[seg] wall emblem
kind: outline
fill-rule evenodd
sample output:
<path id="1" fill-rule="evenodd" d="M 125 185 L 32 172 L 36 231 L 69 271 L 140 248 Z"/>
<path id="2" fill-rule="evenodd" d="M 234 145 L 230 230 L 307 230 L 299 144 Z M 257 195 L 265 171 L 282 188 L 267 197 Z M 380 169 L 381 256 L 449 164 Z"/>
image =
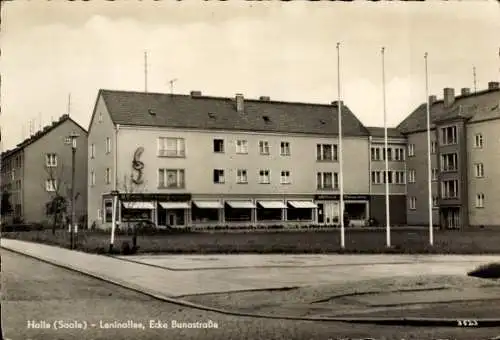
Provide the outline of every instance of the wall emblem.
<path id="1" fill-rule="evenodd" d="M 144 151 L 144 147 L 138 147 L 134 153 L 134 156 L 132 162 L 132 166 L 134 173 L 131 177 L 132 177 L 132 182 L 135 184 L 142 184 L 143 182 L 143 174 L 144 164 L 140 159 L 141 156 Z"/>

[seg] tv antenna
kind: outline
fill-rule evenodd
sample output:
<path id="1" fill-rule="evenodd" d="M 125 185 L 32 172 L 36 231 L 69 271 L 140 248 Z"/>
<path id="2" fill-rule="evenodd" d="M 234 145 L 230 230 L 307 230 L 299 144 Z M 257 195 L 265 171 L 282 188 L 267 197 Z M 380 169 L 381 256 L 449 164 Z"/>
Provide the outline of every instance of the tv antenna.
<path id="1" fill-rule="evenodd" d="M 476 72 L 476 68 L 477 67 L 473 66 L 473 73 L 474 89 L 474 93 L 478 92 L 477 91 L 477 85 Z"/>
<path id="2" fill-rule="evenodd" d="M 170 86 L 170 94 L 173 95 L 174 85 L 174 83 L 179 79 L 175 78 L 168 81 L 168 82 Z"/>

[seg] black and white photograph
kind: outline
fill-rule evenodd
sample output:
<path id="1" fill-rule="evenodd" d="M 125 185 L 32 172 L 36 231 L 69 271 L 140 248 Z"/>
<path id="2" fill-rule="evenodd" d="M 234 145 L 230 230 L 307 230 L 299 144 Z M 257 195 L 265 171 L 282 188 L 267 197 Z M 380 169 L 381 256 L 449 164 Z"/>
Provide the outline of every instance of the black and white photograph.
<path id="1" fill-rule="evenodd" d="M 1 340 L 210 339 L 219 340 L 500 340 L 500 2 L 495 0 L 361 1 L 1 1 L 0 52 L 0 169 Z"/>

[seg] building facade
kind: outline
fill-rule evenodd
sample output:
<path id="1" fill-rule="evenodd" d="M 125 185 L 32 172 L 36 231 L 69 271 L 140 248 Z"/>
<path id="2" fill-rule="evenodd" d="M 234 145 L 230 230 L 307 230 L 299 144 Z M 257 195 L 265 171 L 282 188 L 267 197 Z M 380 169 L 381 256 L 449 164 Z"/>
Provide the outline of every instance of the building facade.
<path id="1" fill-rule="evenodd" d="M 487 90 L 472 93 L 468 88 L 463 88 L 457 97 L 453 88 L 444 88 L 442 101 L 433 96 L 429 98 L 431 122 L 431 153 L 433 212 L 433 223 L 448 228 L 459 228 L 469 226 L 500 226 L 500 214 L 497 207 L 500 201 L 500 185 L 494 183 L 494 179 L 500 172 L 500 140 L 498 131 L 500 127 L 500 90 L 498 82 L 490 82 Z M 423 104 L 397 127 L 407 138 L 408 147 L 407 170 L 408 181 L 407 190 L 408 207 L 407 212 L 408 224 L 429 224 L 428 191 L 426 112 L 426 104 Z"/>
<path id="2" fill-rule="evenodd" d="M 78 219 L 85 219 L 87 209 L 87 134 L 85 130 L 67 115 L 63 115 L 59 120 L 37 132 L 19 144 L 13 149 L 2 153 L 1 179 L 2 193 L 8 193 L 10 204 L 13 210 L 10 214 L 3 216 L 8 220 L 29 223 L 40 223 L 50 220 L 52 217 L 47 209 L 47 204 L 57 195 L 64 197 L 70 202 L 72 164 L 71 135 L 78 135 L 75 156 L 75 177 L 76 215 Z"/>
<path id="3" fill-rule="evenodd" d="M 146 218 L 161 226 L 258 225 L 339 224 L 339 183 L 338 102 L 327 105 L 271 101 L 267 96 L 257 100 L 247 99 L 239 94 L 232 98 L 207 97 L 196 91 L 188 95 L 177 95 L 101 90 L 98 95 L 89 128 L 88 145 L 88 203 L 89 227 L 110 228 L 115 211 L 119 224 Z M 377 184 L 372 185 L 370 166 L 376 172 L 381 166 L 378 161 L 371 161 L 371 149 L 380 146 L 380 136 L 373 136 L 342 102 L 343 121 L 344 179 L 345 210 L 351 225 L 364 224 L 375 212 L 371 205 L 381 205 L 381 192 Z M 401 214 L 405 204 L 404 167 L 400 150 L 405 141 L 399 134 L 390 140 L 394 151 L 389 178 L 393 192 L 391 199 L 396 208 L 394 220 L 404 224 Z M 119 202 L 114 211 L 113 195 L 119 195 Z"/>

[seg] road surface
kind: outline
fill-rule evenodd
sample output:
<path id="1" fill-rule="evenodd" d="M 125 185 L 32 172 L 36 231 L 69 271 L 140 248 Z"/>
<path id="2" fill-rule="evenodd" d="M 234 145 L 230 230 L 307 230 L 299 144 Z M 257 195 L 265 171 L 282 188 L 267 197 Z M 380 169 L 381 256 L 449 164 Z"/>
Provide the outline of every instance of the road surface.
<path id="1" fill-rule="evenodd" d="M 354 325 L 342 323 L 318 322 L 284 321 L 230 316 L 186 308 L 156 300 L 147 296 L 67 270 L 7 251 L 2 249 L 2 323 L 5 339 L 37 339 L 95 339 L 181 339 L 185 340 L 198 339 L 286 339 L 309 340 L 364 339 L 443 339 L 489 339 L 500 334 L 500 330 L 491 328 L 477 329 L 443 328 L 439 329 L 361 325 Z M 174 323 L 181 326 L 204 326 L 213 328 L 172 328 Z M 153 326 L 167 325 L 171 328 L 159 328 L 150 327 L 150 320 Z M 123 324 L 129 328 L 112 328 Z M 79 328 L 86 325 L 86 329 Z"/>

